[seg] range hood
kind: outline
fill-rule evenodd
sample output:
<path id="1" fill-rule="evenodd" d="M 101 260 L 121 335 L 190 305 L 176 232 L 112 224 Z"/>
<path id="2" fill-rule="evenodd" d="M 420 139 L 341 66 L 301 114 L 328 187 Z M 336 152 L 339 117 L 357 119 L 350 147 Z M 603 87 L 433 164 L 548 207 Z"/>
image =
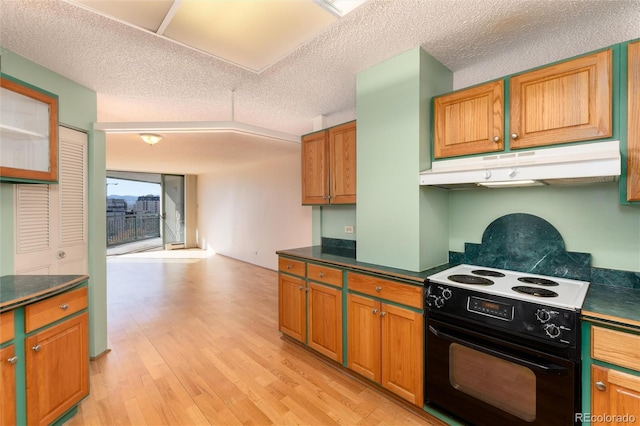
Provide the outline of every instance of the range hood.
<path id="1" fill-rule="evenodd" d="M 617 180 L 621 172 L 621 161 L 619 141 L 608 141 L 524 151 L 511 152 L 491 155 L 438 161 L 434 161 L 431 169 L 420 173 L 420 185 L 426 185 L 449 189 L 467 189 L 494 186 L 523 186 L 606 182 Z"/>

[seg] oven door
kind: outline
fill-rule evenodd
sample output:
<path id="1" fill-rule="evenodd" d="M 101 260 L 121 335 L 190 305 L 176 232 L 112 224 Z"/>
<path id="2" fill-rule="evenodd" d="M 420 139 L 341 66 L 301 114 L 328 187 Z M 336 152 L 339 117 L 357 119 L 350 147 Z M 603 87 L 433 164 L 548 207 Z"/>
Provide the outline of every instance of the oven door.
<path id="1" fill-rule="evenodd" d="M 579 390 L 576 381 L 579 365 L 572 361 L 542 354 L 493 337 L 489 338 L 471 330 L 428 318 L 426 326 L 426 342 L 425 395 L 429 402 L 462 419 L 475 425 L 573 425 L 577 407 Z"/>

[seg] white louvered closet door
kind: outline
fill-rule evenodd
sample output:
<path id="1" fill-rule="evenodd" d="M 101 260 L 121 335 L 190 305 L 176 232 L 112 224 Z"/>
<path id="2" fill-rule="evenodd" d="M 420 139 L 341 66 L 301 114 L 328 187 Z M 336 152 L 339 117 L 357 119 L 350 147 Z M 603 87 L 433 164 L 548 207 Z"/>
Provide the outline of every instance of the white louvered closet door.
<path id="1" fill-rule="evenodd" d="M 58 185 L 22 184 L 15 186 L 15 241 L 14 268 L 16 274 L 86 274 L 88 270 L 87 237 L 88 226 L 87 203 L 87 134 L 60 126 L 59 131 L 59 181 Z"/>

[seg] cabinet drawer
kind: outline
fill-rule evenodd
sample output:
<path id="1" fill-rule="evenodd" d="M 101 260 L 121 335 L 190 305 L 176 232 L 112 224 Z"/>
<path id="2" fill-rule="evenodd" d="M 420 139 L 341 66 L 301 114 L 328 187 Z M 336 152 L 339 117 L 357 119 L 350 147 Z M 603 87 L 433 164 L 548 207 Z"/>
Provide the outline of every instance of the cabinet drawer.
<path id="1" fill-rule="evenodd" d="M 592 329 L 592 358 L 635 370 L 640 372 L 640 335 L 636 335 L 624 332 L 593 326 Z"/>
<path id="2" fill-rule="evenodd" d="M 76 290 L 63 293 L 25 307 L 25 332 L 30 332 L 67 316 L 87 308 L 87 288 L 83 287 Z"/>
<path id="3" fill-rule="evenodd" d="M 11 340 L 14 338 L 14 312 L 12 311 L 0 314 L 0 344 Z"/>
<path id="4" fill-rule="evenodd" d="M 403 284 L 380 278 L 354 273 L 348 273 L 348 289 L 377 297 L 401 304 L 417 308 L 422 310 L 422 287 Z"/>
<path id="5" fill-rule="evenodd" d="M 338 287 L 342 287 L 342 270 L 321 265 L 308 264 L 307 278 L 311 280 L 328 284 L 333 285 Z"/>
<path id="6" fill-rule="evenodd" d="M 300 261 L 279 257 L 279 270 L 285 272 L 300 276 L 305 277 L 305 273 L 306 271 L 305 267 L 306 263 L 304 261 Z"/>

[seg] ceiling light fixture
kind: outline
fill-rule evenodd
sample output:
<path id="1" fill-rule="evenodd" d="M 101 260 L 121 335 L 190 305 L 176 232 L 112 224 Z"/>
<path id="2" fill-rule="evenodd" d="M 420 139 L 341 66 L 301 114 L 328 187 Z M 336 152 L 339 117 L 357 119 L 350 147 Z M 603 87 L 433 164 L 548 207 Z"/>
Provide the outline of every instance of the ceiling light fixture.
<path id="1" fill-rule="evenodd" d="M 153 145 L 157 143 L 163 139 L 162 135 L 147 133 L 143 133 L 139 135 L 144 142 L 150 145 Z"/>

